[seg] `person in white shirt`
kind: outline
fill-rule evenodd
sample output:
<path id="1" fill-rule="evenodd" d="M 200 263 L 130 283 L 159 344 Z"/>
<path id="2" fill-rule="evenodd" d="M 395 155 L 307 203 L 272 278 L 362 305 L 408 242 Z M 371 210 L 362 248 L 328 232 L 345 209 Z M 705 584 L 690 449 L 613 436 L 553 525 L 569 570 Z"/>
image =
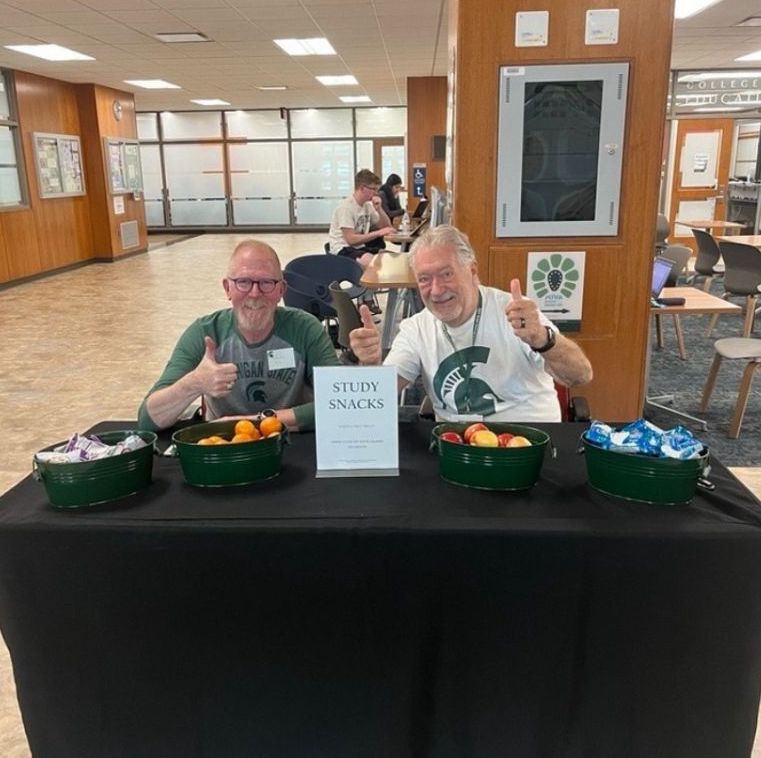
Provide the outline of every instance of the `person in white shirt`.
<path id="1" fill-rule="evenodd" d="M 384 236 L 395 232 L 390 219 L 383 209 L 381 199 L 378 193 L 381 186 L 381 179 L 369 169 L 362 169 L 355 176 L 353 193 L 342 201 L 333 212 L 329 233 L 329 252 L 357 259 L 364 268 L 370 263 L 373 254 L 384 247 Z"/>
<path id="2" fill-rule="evenodd" d="M 413 245 L 410 254 L 411 264 L 425 309 L 400 323 L 400 330 L 383 364 L 396 366 L 400 390 L 420 377 L 431 401 L 437 419 L 451 421 L 479 420 L 536 422 L 560 420 L 560 409 L 553 380 L 569 386 L 583 385 L 591 381 L 593 374 L 590 362 L 577 344 L 559 333 L 553 323 L 540 312 L 535 302 L 522 296 L 519 279 L 512 279 L 509 293 L 479 284 L 475 254 L 466 235 L 453 226 L 439 226 L 425 232 Z M 380 336 L 366 307 L 360 306 L 363 326 L 351 332 L 350 346 L 362 365 L 379 365 L 382 357 Z"/>

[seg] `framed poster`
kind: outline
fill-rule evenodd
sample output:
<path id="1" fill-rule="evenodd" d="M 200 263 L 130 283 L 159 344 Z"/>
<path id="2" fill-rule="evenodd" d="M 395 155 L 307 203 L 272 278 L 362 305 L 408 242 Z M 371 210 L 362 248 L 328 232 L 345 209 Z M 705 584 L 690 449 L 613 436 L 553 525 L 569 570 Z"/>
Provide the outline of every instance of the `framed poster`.
<path id="1" fill-rule="evenodd" d="M 80 140 L 79 136 L 57 134 L 33 133 L 33 139 L 35 160 L 40 197 L 46 198 L 77 196 L 86 194 Z"/>
<path id="2" fill-rule="evenodd" d="M 112 138 L 104 137 L 106 161 L 108 171 L 109 187 L 112 194 L 143 193 L 143 181 L 138 141 L 118 138 Z"/>

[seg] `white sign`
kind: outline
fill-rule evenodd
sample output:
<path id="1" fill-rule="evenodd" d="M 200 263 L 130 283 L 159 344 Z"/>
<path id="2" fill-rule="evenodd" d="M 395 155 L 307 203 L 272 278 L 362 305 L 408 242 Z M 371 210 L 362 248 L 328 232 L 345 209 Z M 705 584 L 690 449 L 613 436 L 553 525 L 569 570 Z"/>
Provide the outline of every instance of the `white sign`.
<path id="1" fill-rule="evenodd" d="M 113 209 L 115 215 L 121 215 L 125 213 L 125 206 L 124 197 L 120 195 L 113 197 Z"/>
<path id="2" fill-rule="evenodd" d="M 580 322 L 582 317 L 585 255 L 584 250 L 574 252 L 529 252 L 527 266 L 527 296 L 537 302 L 540 310 L 550 319 L 559 324 L 563 322 Z"/>
<path id="3" fill-rule="evenodd" d="M 617 44 L 618 40 L 619 22 L 619 9 L 599 9 L 597 10 L 587 10 L 586 14 L 585 37 L 585 45 L 600 45 Z"/>
<path id="4" fill-rule="evenodd" d="M 399 476 L 397 375 L 395 367 L 342 367 L 314 367 L 314 377 L 317 477 L 360 476 Z"/>
<path id="5" fill-rule="evenodd" d="M 523 47 L 548 46 L 549 11 L 527 11 L 525 12 L 516 12 L 515 16 L 516 20 L 515 31 L 515 47 Z"/>

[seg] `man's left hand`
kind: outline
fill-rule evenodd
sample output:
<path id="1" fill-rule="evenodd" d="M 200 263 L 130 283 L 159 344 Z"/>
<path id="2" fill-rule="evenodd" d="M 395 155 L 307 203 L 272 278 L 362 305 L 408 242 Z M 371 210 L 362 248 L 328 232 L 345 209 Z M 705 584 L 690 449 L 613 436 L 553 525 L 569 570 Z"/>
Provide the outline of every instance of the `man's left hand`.
<path id="1" fill-rule="evenodd" d="M 371 201 L 375 210 L 380 210 L 381 206 L 382 208 L 382 203 L 381 198 L 377 195 L 376 195 L 372 197 Z"/>
<path id="2" fill-rule="evenodd" d="M 528 298 L 524 298 L 521 291 L 520 281 L 516 278 L 511 280 L 510 287 L 512 298 L 505 309 L 505 314 L 515 334 L 532 348 L 541 347 L 547 342 L 547 334 L 546 329 L 540 318 L 540 312 L 535 302 Z"/>

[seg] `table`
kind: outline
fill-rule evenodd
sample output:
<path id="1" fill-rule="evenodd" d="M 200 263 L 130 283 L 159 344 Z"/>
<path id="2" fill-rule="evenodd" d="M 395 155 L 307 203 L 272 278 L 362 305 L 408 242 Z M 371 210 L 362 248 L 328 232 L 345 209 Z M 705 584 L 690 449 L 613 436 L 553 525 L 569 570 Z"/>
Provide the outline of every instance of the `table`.
<path id="1" fill-rule="evenodd" d="M 370 289 L 388 289 L 389 293 L 383 321 L 382 340 L 382 350 L 389 350 L 393 341 L 397 311 L 401 304 L 403 318 L 418 312 L 423 307 L 417 291 L 417 282 L 409 264 L 408 253 L 382 251 L 373 256 L 371 264 L 364 270 L 359 284 Z"/>
<path id="2" fill-rule="evenodd" d="M 410 220 L 410 231 L 407 233 L 398 232 L 384 237 L 384 240 L 396 244 L 400 244 L 400 252 L 407 252 L 414 241 L 417 237 L 424 226 L 429 223 L 430 218 L 418 218 L 412 217 Z"/>
<path id="3" fill-rule="evenodd" d="M 727 230 L 743 228 L 746 224 L 721 220 L 711 219 L 683 220 L 676 219 L 675 223 L 684 226 L 704 229 L 706 232 L 710 233 L 712 229 L 720 229 Z"/>
<path id="4" fill-rule="evenodd" d="M 28 478 L 0 498 L 0 624 L 12 656 L 25 726 L 35 758 L 311 757 L 354 758 L 597 756 L 692 758 L 747 758 L 753 745 L 761 676 L 761 504 L 717 461 L 711 470 L 715 493 L 699 493 L 689 507 L 656 507 L 610 498 L 589 489 L 577 443 L 583 424 L 538 425 L 551 433 L 558 459 L 547 459 L 538 486 L 525 493 L 483 492 L 449 485 L 438 478 L 436 457 L 426 451 L 431 425 L 419 422 L 400 426 L 400 478 L 314 479 L 314 435 L 293 435 L 280 477 L 255 486 L 203 490 L 184 485 L 176 459 L 156 459 L 153 485 L 123 506 L 65 514 L 48 509 L 41 485 Z"/>
<path id="5" fill-rule="evenodd" d="M 660 316 L 669 314 L 673 316 L 680 357 L 684 360 L 688 359 L 680 319 L 681 315 L 720 314 L 742 314 L 742 307 L 697 288 L 689 287 L 667 287 L 662 290 L 661 298 L 680 297 L 685 299 L 685 304 L 668 306 L 651 305 L 651 314 L 656 317 L 657 327 L 659 334 L 659 345 L 662 344 Z M 665 400 L 673 401 L 673 396 L 647 396 L 646 404 L 699 424 L 703 429 L 707 429 L 707 424 L 704 420 L 663 404 Z"/>
<path id="6" fill-rule="evenodd" d="M 673 315 L 680 356 L 685 361 L 687 357 L 683 334 L 679 317 L 683 315 L 716 314 L 733 314 L 738 315 L 742 313 L 742 308 L 738 305 L 693 287 L 667 287 L 662 290 L 661 297 L 665 298 L 674 297 L 680 297 L 685 298 L 685 304 L 676 306 L 665 306 L 651 305 L 651 312 L 656 318 L 662 315 Z"/>
<path id="7" fill-rule="evenodd" d="M 761 235 L 738 235 L 734 236 L 718 236 L 715 238 L 719 241 L 727 241 L 750 245 L 761 248 Z"/>

